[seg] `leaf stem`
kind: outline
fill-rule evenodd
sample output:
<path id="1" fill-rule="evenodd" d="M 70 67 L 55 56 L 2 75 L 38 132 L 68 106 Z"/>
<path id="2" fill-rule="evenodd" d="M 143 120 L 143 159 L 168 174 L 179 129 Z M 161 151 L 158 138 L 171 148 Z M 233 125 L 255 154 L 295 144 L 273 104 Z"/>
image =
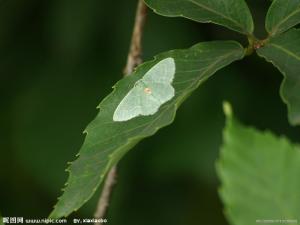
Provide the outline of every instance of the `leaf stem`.
<path id="1" fill-rule="evenodd" d="M 126 65 L 124 69 L 124 76 L 131 74 L 136 66 L 142 62 L 141 56 L 142 48 L 142 39 L 144 27 L 146 21 L 147 11 L 147 7 L 143 0 L 139 0 L 137 7 L 134 27 L 132 35 L 131 42 Z M 94 214 L 94 218 L 99 219 L 104 218 L 109 204 L 114 185 L 116 182 L 117 171 L 117 167 L 115 164 L 109 171 L 105 180 L 102 192 L 98 201 L 97 209 Z M 102 223 L 95 223 L 95 225 L 99 225 Z"/>
<path id="2" fill-rule="evenodd" d="M 265 45 L 269 40 L 269 37 L 268 37 L 265 39 L 261 40 L 257 39 L 254 35 L 249 35 L 247 36 L 248 40 L 248 44 L 249 43 L 247 47 L 245 49 L 245 55 L 248 56 L 250 55 L 255 51 L 259 49 Z"/>
<path id="3" fill-rule="evenodd" d="M 246 49 L 245 50 L 245 55 L 247 56 L 251 55 L 254 51 L 254 50 L 253 46 L 256 40 L 257 40 L 254 35 L 249 35 L 247 36 L 248 40 L 248 44 L 249 43 Z"/>

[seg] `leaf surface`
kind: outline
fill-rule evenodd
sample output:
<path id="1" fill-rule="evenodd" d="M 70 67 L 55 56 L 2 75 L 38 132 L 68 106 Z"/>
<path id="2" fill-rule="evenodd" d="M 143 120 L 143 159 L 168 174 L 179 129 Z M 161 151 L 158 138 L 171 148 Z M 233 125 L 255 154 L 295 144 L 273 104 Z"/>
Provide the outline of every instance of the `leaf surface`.
<path id="1" fill-rule="evenodd" d="M 203 82 L 218 70 L 236 60 L 241 59 L 244 55 L 244 50 L 238 42 L 226 41 L 210 42 L 198 44 L 189 49 L 183 50 L 173 50 L 159 55 L 152 61 L 147 62 L 138 67 L 136 71 L 130 76 L 128 76 L 117 83 L 112 93 L 103 100 L 99 107 L 99 113 L 95 119 L 89 124 L 85 131 L 86 135 L 84 143 L 79 153 L 79 157 L 73 162 L 68 170 L 70 173 L 64 192 L 50 216 L 52 218 L 66 217 L 73 211 L 78 210 L 94 193 L 111 167 L 117 163 L 127 151 L 133 147 L 141 140 L 156 133 L 159 129 L 171 123 L 174 119 L 176 111 L 180 104 Z M 175 97 L 160 107 L 159 111 L 153 115 L 149 116 L 141 116 L 125 122 L 113 122 L 113 114 L 119 103 L 129 91 L 134 87 L 135 83 L 143 77 L 147 71 L 160 61 L 169 57 L 174 58 L 176 69 L 174 80 L 172 84 L 175 90 Z"/>
<path id="2" fill-rule="evenodd" d="M 287 224 L 297 224 L 296 220 L 300 221 L 300 178 L 300 150 L 299 146 L 293 144 L 283 137 L 278 137 L 270 132 L 261 132 L 253 128 L 246 127 L 241 124 L 227 112 L 227 121 L 223 136 L 223 145 L 217 167 L 218 174 L 222 184 L 220 191 L 221 197 L 225 206 L 225 212 L 228 219 L 233 225 L 263 224 L 270 223 L 278 225 L 283 223 L 275 220 L 292 220 Z M 262 221 L 263 220 L 274 220 L 272 222 Z"/>
<path id="3" fill-rule="evenodd" d="M 281 95 L 284 101 L 288 106 L 289 120 L 292 125 L 300 125 L 300 29 L 293 29 L 289 31 L 270 40 L 265 46 L 261 48 L 257 51 L 259 55 L 263 57 L 270 62 L 279 69 L 284 76 L 284 80 L 281 87 Z"/>
<path id="4" fill-rule="evenodd" d="M 300 23 L 300 0 L 274 0 L 267 14 L 266 21 L 266 30 L 273 36 L 282 33 L 286 31 L 292 27 Z"/>
<path id="5" fill-rule="evenodd" d="M 211 22 L 216 24 L 221 25 L 238 32 L 245 34 L 252 34 L 254 28 L 252 16 L 247 5 L 244 0 L 180 0 L 145 0 L 146 4 L 155 11 L 155 12 L 164 16 L 175 17 L 179 16 L 187 18 L 198 22 L 207 23 Z"/>

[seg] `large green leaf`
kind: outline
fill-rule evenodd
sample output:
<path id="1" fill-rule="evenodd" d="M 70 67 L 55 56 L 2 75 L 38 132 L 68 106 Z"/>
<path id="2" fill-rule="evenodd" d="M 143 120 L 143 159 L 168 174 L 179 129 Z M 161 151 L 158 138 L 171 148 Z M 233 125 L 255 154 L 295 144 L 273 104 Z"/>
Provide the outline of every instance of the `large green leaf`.
<path id="1" fill-rule="evenodd" d="M 289 116 L 289 120 L 292 125 L 300 125 L 300 30 L 296 29 L 292 29 L 286 33 L 272 39 L 262 48 L 258 49 L 258 54 L 263 57 L 270 62 L 280 70 L 285 77 L 283 83 L 281 87 L 281 95 L 284 101 L 288 106 Z"/>
<path id="2" fill-rule="evenodd" d="M 300 0 L 274 0 L 267 14 L 266 23 L 266 30 L 273 36 L 277 34 L 281 33 L 296 25 L 300 22 Z"/>
<path id="3" fill-rule="evenodd" d="M 174 119 L 176 111 L 180 104 L 203 82 L 218 70 L 236 60 L 241 59 L 244 55 L 244 50 L 240 44 L 231 41 L 200 43 L 187 50 L 175 50 L 160 54 L 152 61 L 143 64 L 130 76 L 126 77 L 116 84 L 113 92 L 107 97 L 102 102 L 99 106 L 100 111 L 95 120 L 90 123 L 85 132 L 86 136 L 85 141 L 80 151 L 78 159 L 72 164 L 68 170 L 70 173 L 66 188 L 50 216 L 52 219 L 69 215 L 73 211 L 79 209 L 94 193 L 108 171 L 113 165 L 117 163 L 122 156 L 142 139 L 152 135 L 159 129 L 171 123 Z M 175 97 L 161 107 L 157 113 L 151 116 L 138 117 L 125 122 L 113 122 L 113 114 L 117 106 L 127 93 L 134 85 L 150 68 L 163 59 L 171 56 L 175 60 L 176 68 L 175 78 L 173 84 L 175 91 Z"/>
<path id="4" fill-rule="evenodd" d="M 217 171 L 222 183 L 220 194 L 225 206 L 225 213 L 232 225 L 266 224 L 267 220 L 273 220 L 268 222 L 277 225 L 282 223 L 274 220 L 300 220 L 300 178 L 300 150 L 299 146 L 291 144 L 285 137 L 277 137 L 270 132 L 261 132 L 254 129 L 243 126 L 233 117 L 229 110 L 227 110 L 227 123 L 224 132 L 224 143 L 221 151 L 221 155 L 217 165 Z M 291 221 L 285 224 L 299 224 Z"/>
<path id="5" fill-rule="evenodd" d="M 180 16 L 196 21 L 206 23 L 210 22 L 221 25 L 233 30 L 240 32 L 244 34 L 252 34 L 254 28 L 252 16 L 247 5 L 244 0 L 177 0 L 145 0 L 146 4 L 156 12 L 164 16 L 168 16 L 173 17 Z"/>

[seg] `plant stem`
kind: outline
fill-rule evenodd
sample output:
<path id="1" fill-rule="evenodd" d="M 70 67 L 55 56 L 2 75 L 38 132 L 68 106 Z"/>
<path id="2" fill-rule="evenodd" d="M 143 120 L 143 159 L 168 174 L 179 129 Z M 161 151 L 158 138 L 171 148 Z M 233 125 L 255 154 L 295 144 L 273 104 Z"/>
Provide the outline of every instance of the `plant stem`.
<path id="1" fill-rule="evenodd" d="M 269 35 L 266 39 L 261 40 L 257 39 L 254 35 L 249 35 L 247 36 L 248 38 L 248 45 L 245 49 L 245 55 L 248 56 L 250 55 L 255 51 L 259 49 L 265 45 L 269 40 L 270 39 Z"/>
<path id="2" fill-rule="evenodd" d="M 126 66 L 124 70 L 124 76 L 131 74 L 136 66 L 142 62 L 141 56 L 142 48 L 142 42 L 143 30 L 146 19 L 147 11 L 147 7 L 144 3 L 143 0 L 139 0 L 136 12 L 135 21 L 134 27 L 132 35 L 130 47 L 128 55 L 127 60 Z M 109 171 L 105 180 L 102 192 L 99 199 L 97 208 L 94 214 L 94 218 L 99 219 L 104 218 L 108 207 L 111 195 L 114 185 L 116 182 L 117 171 L 117 167 L 115 164 Z M 99 225 L 102 223 L 95 223 L 95 225 Z"/>
<path id="3" fill-rule="evenodd" d="M 139 0 L 136 13 L 134 29 L 133 30 L 132 36 L 129 53 L 128 52 L 127 62 L 126 66 L 124 70 L 124 74 L 125 76 L 131 74 L 136 66 L 140 64 L 142 61 L 141 57 L 142 49 L 142 39 L 144 27 L 146 21 L 147 11 L 147 7 L 143 1 L 144 0 Z"/>
<path id="4" fill-rule="evenodd" d="M 112 190 L 115 183 L 116 182 L 117 168 L 116 166 L 113 166 L 107 175 L 103 188 L 102 192 L 99 199 L 97 209 L 94 215 L 94 218 L 100 219 L 104 217 L 108 206 Z M 95 225 L 102 224 L 100 223 L 95 223 Z"/>

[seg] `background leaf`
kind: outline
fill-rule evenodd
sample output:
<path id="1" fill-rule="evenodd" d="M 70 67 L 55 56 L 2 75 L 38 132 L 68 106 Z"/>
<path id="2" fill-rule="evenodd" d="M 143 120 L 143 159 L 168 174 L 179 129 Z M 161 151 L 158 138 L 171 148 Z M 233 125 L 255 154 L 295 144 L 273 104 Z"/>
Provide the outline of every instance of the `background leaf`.
<path id="1" fill-rule="evenodd" d="M 244 0 L 209 0 L 211 1 L 203 0 L 145 0 L 146 4 L 156 12 L 164 16 L 171 16 L 169 17 L 181 16 L 195 21 L 207 23 L 210 22 L 221 25 L 233 30 L 246 34 L 251 34 L 254 28 L 252 16 L 247 5 Z"/>
<path id="2" fill-rule="evenodd" d="M 281 87 L 281 95 L 284 101 L 288 106 L 289 116 L 289 120 L 292 125 L 299 125 L 300 123 L 300 63 L 300 30 L 294 29 L 284 34 L 272 39 L 262 48 L 258 49 L 258 54 L 263 57 L 270 62 L 275 66 L 281 71 L 285 78 Z"/>
<path id="3" fill-rule="evenodd" d="M 72 211 L 76 210 L 80 207 L 92 196 L 103 179 L 108 170 L 131 148 L 137 144 L 143 138 L 153 135 L 158 129 L 171 123 L 174 119 L 175 114 L 178 107 L 190 94 L 194 90 L 204 81 L 218 70 L 236 60 L 241 59 L 244 55 L 244 49 L 236 42 L 227 41 L 225 42 L 215 42 L 201 43 L 186 50 L 175 50 L 158 55 L 155 59 L 140 66 L 132 76 L 129 76 L 119 82 L 112 93 L 99 105 L 100 112 L 93 122 L 87 127 L 86 131 L 87 135 L 84 143 L 80 151 L 80 156 L 70 167 L 70 174 L 64 194 L 60 199 L 50 217 L 55 218 L 69 215 Z M 157 113 L 151 116 L 145 117 L 140 117 L 121 123 L 112 121 L 112 117 L 115 109 L 121 100 L 141 77 L 153 66 L 159 61 L 168 57 L 174 58 L 176 65 L 176 72 L 173 84 L 175 91 L 175 97 L 170 101 L 161 107 Z"/>
<path id="4" fill-rule="evenodd" d="M 1 215 L 0 213 L 0 225 L 4 225 L 2 216 Z"/>
<path id="5" fill-rule="evenodd" d="M 217 171 L 222 183 L 220 194 L 225 206 L 225 212 L 231 224 L 238 225 L 256 224 L 256 220 L 275 220 L 279 219 L 286 220 L 299 220 L 300 202 L 299 204 L 300 194 L 300 150 L 299 146 L 291 144 L 285 137 L 277 137 L 269 132 L 260 132 L 253 128 L 249 128 L 242 125 L 234 118 L 227 113 L 227 123 L 223 134 L 224 142 L 221 152 L 220 158 L 217 164 Z M 272 224 L 283 224 L 279 222 L 272 222 Z M 288 224 L 298 224 L 296 223 L 291 222 Z"/>
<path id="6" fill-rule="evenodd" d="M 283 32 L 296 25 L 300 22 L 300 0 L 274 0 L 267 14 L 266 21 L 266 29 L 271 35 L 275 35 Z"/>

